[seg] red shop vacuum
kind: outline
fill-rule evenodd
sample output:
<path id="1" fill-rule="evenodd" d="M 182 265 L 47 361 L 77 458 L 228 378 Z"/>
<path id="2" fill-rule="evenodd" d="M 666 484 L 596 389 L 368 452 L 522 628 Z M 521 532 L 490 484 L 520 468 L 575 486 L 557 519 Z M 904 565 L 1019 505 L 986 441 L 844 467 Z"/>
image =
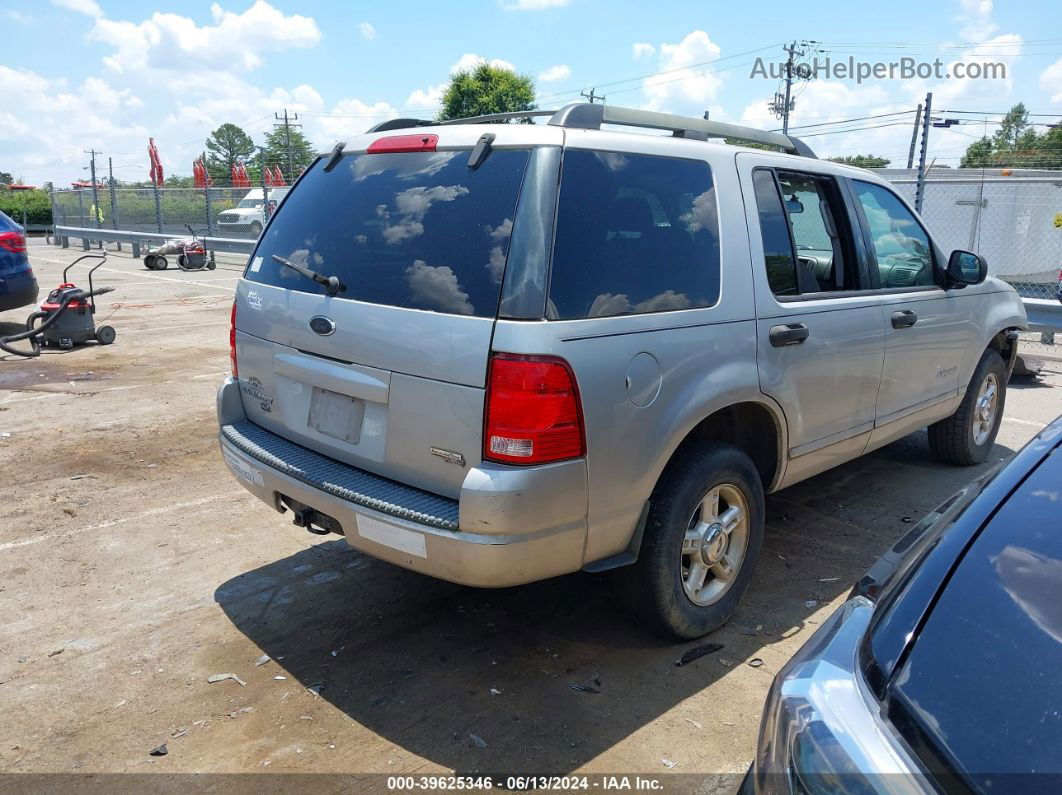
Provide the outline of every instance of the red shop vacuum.
<path id="1" fill-rule="evenodd" d="M 67 266 L 63 272 L 63 283 L 49 293 L 39 310 L 30 315 L 26 323 L 26 331 L 6 337 L 0 337 L 0 349 L 15 355 L 30 357 L 40 356 L 42 346 L 54 346 L 65 350 L 92 340 L 102 345 L 107 345 L 115 341 L 116 333 L 113 327 L 106 325 L 95 327 L 95 297 L 113 291 L 113 287 L 93 288 L 92 273 L 101 266 L 106 259 L 106 253 L 84 255 Z M 68 273 L 73 266 L 85 259 L 101 260 L 88 271 L 89 287 L 87 291 L 68 281 Z M 31 347 L 28 351 L 10 347 L 10 343 L 28 340 Z"/>

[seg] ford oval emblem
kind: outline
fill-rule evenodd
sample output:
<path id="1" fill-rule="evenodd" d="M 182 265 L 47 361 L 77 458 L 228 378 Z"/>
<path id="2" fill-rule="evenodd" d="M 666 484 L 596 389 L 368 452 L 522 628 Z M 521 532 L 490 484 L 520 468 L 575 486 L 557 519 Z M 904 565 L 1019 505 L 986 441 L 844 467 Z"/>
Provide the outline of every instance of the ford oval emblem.
<path id="1" fill-rule="evenodd" d="M 309 321 L 309 326 L 317 335 L 326 336 L 333 334 L 336 330 L 336 326 L 333 320 L 325 316 L 313 316 Z"/>

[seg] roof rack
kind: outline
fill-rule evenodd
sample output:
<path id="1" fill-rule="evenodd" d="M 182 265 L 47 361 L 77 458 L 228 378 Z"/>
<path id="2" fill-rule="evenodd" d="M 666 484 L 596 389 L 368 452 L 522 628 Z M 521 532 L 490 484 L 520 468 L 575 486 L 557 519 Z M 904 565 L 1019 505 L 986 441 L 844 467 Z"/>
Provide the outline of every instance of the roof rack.
<path id="1" fill-rule="evenodd" d="M 605 124 L 671 131 L 675 137 L 706 141 L 710 138 L 725 138 L 775 146 L 786 152 L 815 159 L 815 153 L 802 141 L 796 137 L 745 126 L 652 111 L 648 111 L 594 103 L 573 103 L 556 110 L 532 110 L 519 112 L 492 114 L 437 122 L 413 119 L 395 119 L 383 122 L 369 129 L 370 133 L 421 126 L 489 123 L 525 118 L 550 116 L 549 125 L 575 129 L 599 129 Z"/>

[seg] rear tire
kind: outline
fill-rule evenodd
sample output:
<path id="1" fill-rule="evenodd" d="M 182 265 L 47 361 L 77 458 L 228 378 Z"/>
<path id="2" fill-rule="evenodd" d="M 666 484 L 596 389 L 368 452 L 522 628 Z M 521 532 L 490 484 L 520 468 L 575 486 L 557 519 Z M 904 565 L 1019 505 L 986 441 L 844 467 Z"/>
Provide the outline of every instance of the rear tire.
<path id="1" fill-rule="evenodd" d="M 168 260 L 163 256 L 157 256 L 155 260 L 155 270 L 163 270 L 167 269 L 168 265 Z"/>
<path id="2" fill-rule="evenodd" d="M 725 443 L 711 442 L 678 454 L 667 466 L 653 493 L 638 562 L 615 573 L 619 594 L 639 623 L 650 630 L 682 640 L 698 638 L 719 628 L 732 616 L 749 585 L 762 547 L 765 516 L 763 486 L 754 464 L 742 451 Z"/>
<path id="3" fill-rule="evenodd" d="M 1003 360 L 995 349 L 989 348 L 983 354 L 972 376 L 962 401 L 953 415 L 929 426 L 928 431 L 930 449 L 939 460 L 955 465 L 968 466 L 979 464 L 985 461 L 989 454 L 997 436 L 1005 405 L 1007 373 Z"/>
<path id="4" fill-rule="evenodd" d="M 144 257 L 143 262 L 146 269 L 152 270 L 156 270 L 156 260 L 157 258 L 153 255 L 148 255 Z"/>
<path id="5" fill-rule="evenodd" d="M 101 345 L 108 345 L 114 342 L 116 335 L 115 329 L 107 325 L 97 327 L 96 334 L 96 340 Z"/>

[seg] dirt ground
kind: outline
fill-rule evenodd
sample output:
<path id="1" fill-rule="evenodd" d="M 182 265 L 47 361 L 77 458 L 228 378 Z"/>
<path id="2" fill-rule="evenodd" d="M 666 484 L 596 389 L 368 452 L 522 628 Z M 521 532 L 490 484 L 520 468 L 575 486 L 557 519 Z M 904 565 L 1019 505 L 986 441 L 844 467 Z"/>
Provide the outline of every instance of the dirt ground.
<path id="1" fill-rule="evenodd" d="M 931 459 L 924 432 L 769 498 L 764 559 L 736 620 L 710 638 L 725 648 L 680 668 L 673 663 L 690 644 L 672 646 L 644 634 L 616 607 L 605 578 L 582 574 L 502 591 L 479 591 L 421 577 L 358 554 L 337 537 L 313 537 L 246 494 L 225 468 L 217 448 L 213 394 L 227 370 L 227 324 L 239 263 L 232 259 L 211 273 L 148 272 L 125 251 L 97 271 L 98 281 L 118 288 L 101 300 L 99 315 L 118 330 L 116 343 L 28 359 L 0 357 L 0 720 L 0 773 L 346 773 L 355 781 L 370 774 L 509 773 L 642 773 L 707 791 L 731 788 L 751 760 L 761 708 L 773 675 L 838 604 L 868 565 L 918 519 L 983 468 L 953 469 Z M 1042 380 L 1012 383 L 993 461 L 1009 456 L 1062 410 L 1062 360 L 1047 360 Z M 63 265 L 80 253 L 32 241 L 30 255 L 43 290 L 56 285 Z M 29 309 L 0 314 L 0 332 L 11 333 Z M 245 681 L 207 682 L 217 673 L 233 673 Z M 598 680 L 600 693 L 571 689 Z M 166 756 L 148 755 L 165 742 Z"/>

